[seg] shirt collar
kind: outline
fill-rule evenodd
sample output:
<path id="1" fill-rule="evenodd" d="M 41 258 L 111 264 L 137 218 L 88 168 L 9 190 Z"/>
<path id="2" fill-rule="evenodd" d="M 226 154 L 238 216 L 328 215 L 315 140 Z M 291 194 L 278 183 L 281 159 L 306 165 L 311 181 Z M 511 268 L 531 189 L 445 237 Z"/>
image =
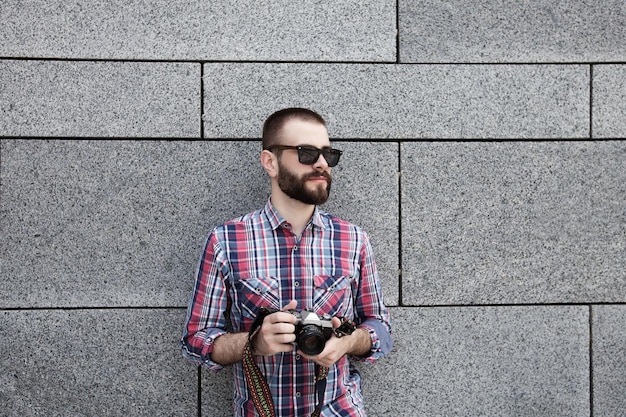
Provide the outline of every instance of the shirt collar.
<path id="1" fill-rule="evenodd" d="M 287 222 L 279 213 L 276 209 L 271 202 L 271 198 L 269 198 L 265 206 L 264 211 L 266 214 L 271 227 L 274 230 L 281 226 L 282 224 Z M 314 225 L 323 229 L 325 228 L 325 222 L 320 209 L 316 204 L 310 223 Z"/>

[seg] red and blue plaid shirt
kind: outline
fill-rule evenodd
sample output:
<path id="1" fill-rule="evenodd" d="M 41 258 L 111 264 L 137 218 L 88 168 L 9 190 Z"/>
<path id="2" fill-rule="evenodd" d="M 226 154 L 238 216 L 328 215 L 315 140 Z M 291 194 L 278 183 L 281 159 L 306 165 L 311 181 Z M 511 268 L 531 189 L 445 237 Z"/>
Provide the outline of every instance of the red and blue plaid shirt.
<path id="1" fill-rule="evenodd" d="M 370 333 L 373 347 L 368 357 L 360 358 L 343 358 L 330 368 L 321 416 L 365 416 L 359 373 L 350 365 L 350 359 L 357 359 L 372 362 L 390 352 L 392 344 L 389 313 L 383 302 L 380 284 L 369 239 L 359 227 L 330 215 L 316 208 L 311 220 L 299 238 L 269 201 L 264 208 L 215 228 L 209 235 L 197 272 L 193 296 L 190 301 L 182 343 L 184 356 L 197 365 L 201 364 L 216 372 L 223 367 L 210 359 L 214 341 L 228 331 L 248 332 L 261 306 L 279 310 L 291 300 L 298 300 L 298 308 L 350 319 Z M 277 416 L 310 416 L 317 403 L 315 385 L 316 363 L 298 356 L 295 346 L 293 351 L 268 357 L 255 356 L 258 367 L 265 376 L 272 393 Z M 253 416 L 257 414 L 245 380 L 242 362 L 234 363 L 234 415 L 239 416 Z"/>

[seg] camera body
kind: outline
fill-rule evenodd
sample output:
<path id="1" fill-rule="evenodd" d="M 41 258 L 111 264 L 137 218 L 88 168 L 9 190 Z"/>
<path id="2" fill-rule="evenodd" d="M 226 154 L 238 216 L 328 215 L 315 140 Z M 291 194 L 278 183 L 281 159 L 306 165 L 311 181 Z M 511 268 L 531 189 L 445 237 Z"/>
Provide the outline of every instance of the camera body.
<path id="1" fill-rule="evenodd" d="M 301 311 L 289 310 L 288 312 L 292 314 L 298 319 L 295 325 L 296 344 L 303 353 L 310 356 L 315 356 L 322 352 L 325 346 L 325 342 L 330 339 L 333 333 L 333 328 L 330 315 L 324 314 L 321 317 L 314 312 L 306 310 Z"/>

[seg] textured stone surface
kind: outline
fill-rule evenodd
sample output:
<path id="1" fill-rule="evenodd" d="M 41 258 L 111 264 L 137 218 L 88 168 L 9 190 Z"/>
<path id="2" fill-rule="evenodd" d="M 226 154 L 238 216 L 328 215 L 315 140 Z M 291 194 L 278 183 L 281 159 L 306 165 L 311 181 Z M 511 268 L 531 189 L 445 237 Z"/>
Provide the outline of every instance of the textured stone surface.
<path id="1" fill-rule="evenodd" d="M 311 108 L 326 116 L 332 137 L 349 139 L 396 138 L 408 139 L 419 138 L 437 139 L 442 138 L 518 138 L 585 138 L 589 136 L 589 68 L 585 66 L 536 66 L 433 65 L 275 64 L 213 63 L 204 65 L 204 127 L 206 137 L 225 138 L 260 138 L 262 123 L 269 114 L 283 107 L 298 106 Z"/>
<path id="2" fill-rule="evenodd" d="M 4 136 L 101 137 L 200 137 L 200 65 L 189 63 L 94 62 L 40 61 L 0 60 L 0 134 Z"/>
<path id="3" fill-rule="evenodd" d="M 445 62 L 517 62 L 521 63 L 536 62 L 552 63 L 557 62 L 622 61 L 626 59 L 626 45 L 623 40 L 626 27 L 626 4 L 623 0 L 591 1 L 565 1 L 535 0 L 524 2 L 513 0 L 496 1 L 484 0 L 469 2 L 461 0 L 399 0 L 400 62 L 440 63 Z"/>
<path id="4" fill-rule="evenodd" d="M 593 307 L 593 372 L 594 394 L 594 417 L 621 416 L 626 408 L 626 398 L 623 393 L 626 385 L 626 326 L 626 305 L 602 305 Z"/>
<path id="5" fill-rule="evenodd" d="M 197 370 L 182 360 L 179 345 L 185 314 L 184 310 L 123 310 L 56 310 L 0 311 L 0 350 L 2 354 L 0 361 L 0 409 L 3 416 L 129 416 L 146 416 L 195 415 L 197 388 Z"/>
<path id="6" fill-rule="evenodd" d="M 626 142 L 620 142 L 502 142 L 498 143 L 415 143 L 402 145 L 402 236 L 403 302 L 411 305 L 594 302 L 626 302 L 626 221 L 624 209 L 626 198 Z"/>
<path id="7" fill-rule="evenodd" d="M 201 407 L 203 416 L 220 417 L 233 417 L 233 380 L 232 367 L 227 367 L 216 373 L 202 369 L 202 392 L 201 396 L 202 400 Z"/>
<path id="8" fill-rule="evenodd" d="M 364 393 L 368 414 L 375 416 L 560 416 L 564 417 L 589 415 L 589 308 L 585 306 L 528 306 L 519 307 L 394 308 L 391 313 L 394 325 L 394 350 L 390 356 L 372 366 L 360 365 L 364 375 Z"/>
<path id="9" fill-rule="evenodd" d="M 3 238 L 0 242 L 0 307 L 186 306 L 193 282 L 193 276 L 205 237 L 211 228 L 229 219 L 262 207 L 269 197 L 269 181 L 259 163 L 260 142 L 63 141 L 3 140 L 2 145 L 0 221 Z M 345 154 L 341 164 L 335 168 L 335 180 L 331 202 L 326 209 L 360 225 L 370 234 L 388 302 L 396 305 L 398 297 L 397 261 L 398 247 L 397 145 L 342 143 Z M 363 166 L 372 168 L 363 173 Z"/>
<path id="10" fill-rule="evenodd" d="M 206 189 L 218 187 L 217 176 L 210 176 L 210 149 L 199 142 L 107 141 L 64 141 L 4 140 L 1 149 L 2 194 L 0 223 L 2 230 L 1 253 L 0 307 L 152 306 L 186 306 L 193 282 L 193 274 L 204 239 L 211 206 L 206 198 Z"/>
<path id="11" fill-rule="evenodd" d="M 595 65 L 593 68 L 593 112 L 592 116 L 593 126 L 593 138 L 626 138 L 626 65 Z"/>
<path id="12" fill-rule="evenodd" d="M 390 61 L 396 58 L 396 2 L 391 0 L 356 2 L 348 0 L 319 1 L 307 0 L 295 2 L 288 0 L 275 0 L 267 2 L 244 2 L 232 0 L 217 0 L 209 1 L 191 0 L 182 2 L 162 0 L 146 2 L 129 2 L 121 0 L 84 4 L 74 1 L 4 0 L 0 12 L 0 56 L 120 59 L 183 60 L 289 60 Z"/>

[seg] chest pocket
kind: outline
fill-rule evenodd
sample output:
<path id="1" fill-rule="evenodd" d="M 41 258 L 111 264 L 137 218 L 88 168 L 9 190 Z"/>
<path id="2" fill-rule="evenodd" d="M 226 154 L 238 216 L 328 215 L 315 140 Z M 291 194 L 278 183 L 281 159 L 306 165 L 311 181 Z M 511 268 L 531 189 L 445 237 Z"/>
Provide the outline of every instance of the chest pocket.
<path id="1" fill-rule="evenodd" d="M 320 313 L 325 313 L 334 316 L 338 316 L 352 318 L 353 314 L 352 297 L 352 282 L 353 278 L 348 276 L 315 275 L 314 280 L 315 287 L 314 290 L 314 310 Z"/>
<path id="2" fill-rule="evenodd" d="M 236 281 L 235 286 L 239 295 L 239 304 L 244 318 L 244 322 L 252 322 L 256 316 L 260 307 L 265 307 L 273 309 L 279 309 L 278 282 L 275 278 L 260 278 L 254 277 L 242 276 Z"/>

